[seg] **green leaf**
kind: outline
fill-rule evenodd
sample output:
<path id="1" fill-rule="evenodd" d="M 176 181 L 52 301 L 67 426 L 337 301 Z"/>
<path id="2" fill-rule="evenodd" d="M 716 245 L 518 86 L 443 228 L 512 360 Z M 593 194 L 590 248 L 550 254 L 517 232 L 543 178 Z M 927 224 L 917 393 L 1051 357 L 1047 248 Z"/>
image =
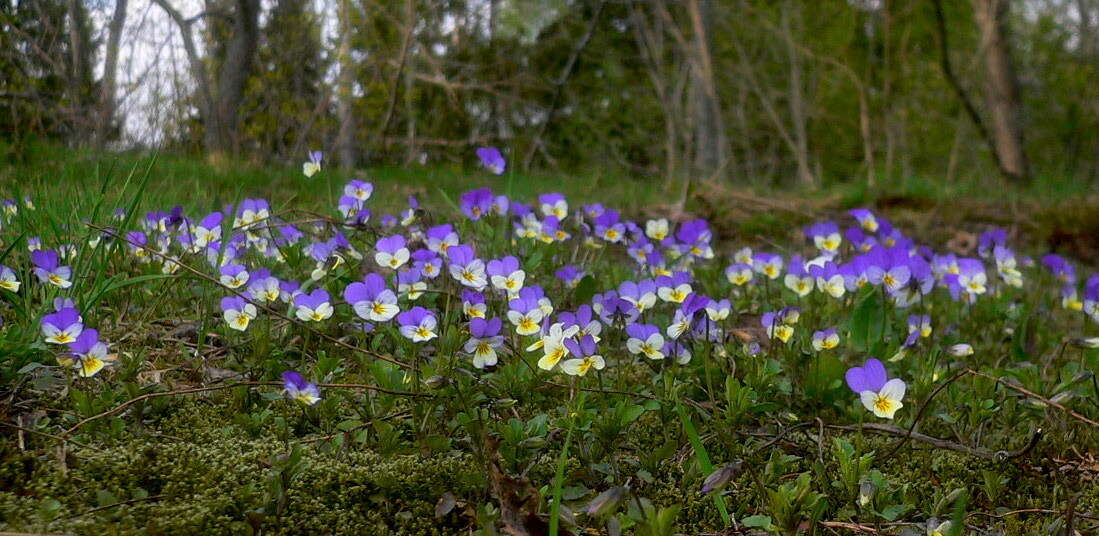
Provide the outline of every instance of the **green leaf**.
<path id="1" fill-rule="evenodd" d="M 98 302 L 101 297 L 109 293 L 122 288 L 143 283 L 145 282 L 172 278 L 179 277 L 174 274 L 148 274 L 109 283 L 98 291 L 88 303 L 90 305 Z"/>
<path id="2" fill-rule="evenodd" d="M 620 424 L 624 425 L 632 422 L 638 419 L 646 410 L 643 406 L 637 405 L 633 405 L 624 409 L 621 416 L 621 420 Z"/>
<path id="3" fill-rule="evenodd" d="M 713 467 L 703 443 L 683 405 L 677 403 L 676 410 L 682 425 L 695 452 L 700 468 L 704 474 L 709 474 L 713 472 Z M 732 519 L 729 514 L 723 496 L 714 493 L 713 500 L 726 527 L 732 525 Z"/>
<path id="4" fill-rule="evenodd" d="M 770 516 L 760 515 L 752 515 L 741 520 L 741 524 L 747 527 L 766 529 L 772 526 L 772 520 Z"/>
<path id="5" fill-rule="evenodd" d="M 19 374 L 27 374 L 31 372 L 40 368 L 46 368 L 47 365 L 37 362 L 31 362 L 21 368 L 16 372 Z"/>
<path id="6" fill-rule="evenodd" d="M 895 520 L 909 509 L 908 505 L 899 504 L 891 505 L 887 507 L 881 512 L 881 516 L 888 521 L 893 521 Z"/>
<path id="7" fill-rule="evenodd" d="M 852 314 L 848 327 L 850 344 L 857 350 L 864 352 L 868 351 L 880 335 L 884 324 L 884 314 L 876 290 L 870 287 L 859 300 Z"/>
<path id="8" fill-rule="evenodd" d="M 574 303 L 579 304 L 589 303 L 597 291 L 595 279 L 590 275 L 583 277 L 577 285 L 574 292 Z"/>

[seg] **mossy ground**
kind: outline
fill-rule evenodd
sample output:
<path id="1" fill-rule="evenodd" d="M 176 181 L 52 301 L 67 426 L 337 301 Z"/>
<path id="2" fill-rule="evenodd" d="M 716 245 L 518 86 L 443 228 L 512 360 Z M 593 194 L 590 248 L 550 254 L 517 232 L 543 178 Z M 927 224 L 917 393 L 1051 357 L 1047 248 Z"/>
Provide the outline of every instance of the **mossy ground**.
<path id="1" fill-rule="evenodd" d="M 0 528 L 31 533 L 104 534 L 361 534 L 427 536 L 467 533 L 476 523 L 476 511 L 494 500 L 487 495 L 485 467 L 467 452 L 456 450 L 422 453 L 382 453 L 354 442 L 316 442 L 303 449 L 302 470 L 286 490 L 282 511 L 275 512 L 268 486 L 291 445 L 269 426 L 256 430 L 230 423 L 233 410 L 223 395 L 196 400 L 178 399 L 123 439 L 98 441 L 93 448 L 70 445 L 62 463 L 53 441 L 26 434 L 22 451 L 13 435 L 0 440 Z M 880 466 L 907 501 L 931 508 L 958 487 L 971 490 L 969 511 L 993 513 L 1027 509 L 1049 510 L 1075 495 L 1078 512 L 1099 511 L 1099 468 L 1068 467 L 1053 459 L 1031 463 L 997 462 L 914 444 Z M 709 497 L 687 482 L 697 482 L 698 468 L 685 450 L 660 462 L 650 481 L 637 481 L 635 491 L 657 504 L 682 506 L 677 529 L 682 534 L 720 533 L 721 522 Z M 793 455 L 800 458 L 781 467 L 788 474 L 814 470 L 828 475 L 837 471 L 836 460 L 826 444 L 839 437 L 866 452 L 889 453 L 897 440 L 867 433 L 829 432 L 821 439 L 811 426 L 785 436 L 767 456 Z M 619 469 L 627 471 L 668 439 L 665 425 L 651 412 L 622 444 L 615 458 Z M 1009 515 L 995 524 L 1005 534 L 1046 534 L 1051 516 L 1038 514 Z M 751 479 L 744 479 L 727 493 L 727 501 L 738 518 L 754 511 Z M 558 449 L 547 449 L 528 474 L 536 486 L 549 484 Z M 738 458 L 750 460 L 750 471 L 764 471 L 769 460 L 750 452 L 747 441 L 742 452 L 715 452 L 717 463 Z M 459 508 L 437 517 L 434 507 L 446 492 L 455 495 Z M 291 421 L 301 417 L 293 406 L 281 405 L 279 415 Z M 990 474 L 1002 480 L 994 497 L 983 483 Z M 989 519 L 970 513 L 973 524 L 987 527 Z M 583 473 L 574 460 L 566 471 Z"/>
<path id="2" fill-rule="evenodd" d="M 5 429 L 0 434 L 0 529 L 32 533 L 111 534 L 397 534 L 401 535 L 490 534 L 494 510 L 485 463 L 474 454 L 473 441 L 454 423 L 454 411 L 434 415 L 449 434 L 420 442 L 408 418 L 395 421 L 392 429 L 371 428 L 347 434 L 317 427 L 300 408 L 286 401 L 253 402 L 270 386 L 247 395 L 225 392 L 162 398 L 85 427 L 61 453 L 56 439 Z M 954 503 L 944 500 L 957 489 L 967 490 L 966 523 L 1010 535 L 1054 533 L 1071 503 L 1077 512 L 1099 512 L 1099 434 L 1052 411 L 1024 407 L 1011 393 L 982 391 L 982 401 L 995 402 L 999 414 L 979 413 L 961 396 L 943 413 L 994 415 L 998 425 L 978 433 L 981 443 L 1010 451 L 1024 444 L 1032 422 L 1041 422 L 1045 435 L 1023 459 L 997 463 L 911 441 L 893 455 L 896 438 L 825 428 L 823 438 L 815 424 L 784 433 L 792 421 L 779 411 L 760 412 L 728 437 L 712 432 L 721 423 L 698 423 L 715 464 L 744 459 L 750 470 L 724 493 L 732 515 L 739 519 L 767 510 L 766 491 L 807 471 L 843 520 L 873 523 L 847 506 L 854 498 L 832 484 L 839 469 L 832 443 L 839 438 L 876 457 L 872 468 L 881 471 L 898 501 L 916 508 L 907 519 L 950 516 Z M 811 194 L 767 191 L 759 197 L 728 188 L 712 191 L 701 187 L 687 200 L 686 211 L 707 217 L 727 243 L 782 246 L 800 240 L 800 225 L 867 204 L 937 247 L 999 224 L 1038 251 L 1066 251 L 1084 265 L 1095 263 L 1096 200 L 1091 197 L 1027 197 L 1027 193 L 955 196 L 961 190 L 918 185 L 879 192 L 845 189 Z M 163 208 L 181 200 L 207 210 L 245 196 L 266 195 L 276 203 L 322 210 L 347 176 L 331 172 L 303 189 L 295 169 L 268 170 L 245 166 L 217 169 L 185 158 L 132 156 L 62 158 L 53 150 L 37 160 L 0 171 L 0 182 L 41 199 L 59 199 L 49 210 L 62 212 L 80 204 L 80 192 L 97 190 L 103 170 L 155 170 L 143 209 Z M 682 507 L 675 530 L 683 534 L 718 534 L 723 526 L 711 498 L 697 491 L 704 475 L 670 407 L 646 412 L 626 433 L 609 441 L 615 447 L 607 466 L 592 469 L 573 456 L 565 462 L 566 504 L 577 509 L 623 475 L 646 475 L 630 481 L 635 492 L 658 505 Z M 380 212 L 401 206 L 407 194 L 421 195 L 423 202 L 443 206 L 465 189 L 486 185 L 529 199 L 537 192 L 561 190 L 575 202 L 601 201 L 637 215 L 666 215 L 674 195 L 636 181 L 607 177 L 561 178 L 535 175 L 506 178 L 444 170 L 379 170 L 374 173 Z M 195 305 L 163 299 L 166 285 L 154 292 L 142 286 L 139 297 L 102 304 L 127 323 L 99 326 L 133 355 L 124 374 L 145 387 L 163 381 L 163 390 L 209 381 L 203 367 L 248 368 L 249 355 L 235 355 L 232 342 L 208 341 L 224 362 L 207 363 L 190 355 L 176 324 L 156 322 Z M 130 397 L 120 390 L 108 393 L 106 406 L 74 411 L 73 398 L 59 394 L 55 384 L 14 387 L 26 396 L 12 412 L 0 408 L 0 416 L 27 415 L 47 408 L 57 424 L 100 411 Z M 564 434 L 558 427 L 530 461 L 525 476 L 535 488 L 548 493 Z M 561 410 L 560 399 L 521 392 L 527 384 L 517 381 L 508 395 L 520 401 L 511 414 L 529 416 Z M 939 438 L 959 437 L 947 422 L 927 416 L 919 430 Z M 340 417 L 359 414 L 354 398 L 342 398 L 326 411 Z M 1044 310 L 1039 327 L 1066 324 L 1066 312 Z M 447 492 L 456 496 L 457 507 L 437 517 L 436 505 Z M 1002 333 L 974 333 L 975 338 L 1004 349 Z M 1076 528 L 1082 534 L 1099 532 L 1094 520 L 1077 517 Z M 650 379 L 646 371 L 623 371 L 620 376 L 640 382 Z M 1061 331 L 1031 335 L 1054 347 Z M 285 461 L 298 443 L 301 460 L 289 471 Z M 279 357 L 298 360 L 301 348 L 282 348 Z M 328 347 L 329 356 L 352 363 L 353 356 Z M 593 532 L 603 525 L 580 515 L 580 523 Z M 771 472 L 764 487 L 753 477 Z M 204 289 L 195 296 L 213 299 L 214 293 Z M 112 201 L 127 200 L 126 193 L 112 194 Z M 272 349 L 249 348 L 256 356 Z M 527 468 L 508 466 L 513 475 Z"/>

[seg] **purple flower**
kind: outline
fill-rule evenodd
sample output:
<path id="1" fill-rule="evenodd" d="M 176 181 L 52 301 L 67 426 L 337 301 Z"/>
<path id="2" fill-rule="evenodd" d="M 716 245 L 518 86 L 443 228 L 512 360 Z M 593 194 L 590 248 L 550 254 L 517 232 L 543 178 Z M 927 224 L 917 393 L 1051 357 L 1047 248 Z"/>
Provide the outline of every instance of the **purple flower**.
<path id="1" fill-rule="evenodd" d="M 585 376 L 590 369 L 602 370 L 605 366 L 605 362 L 602 356 L 596 354 L 597 350 L 596 343 L 592 335 L 585 335 L 579 339 L 571 338 L 564 339 L 563 343 L 573 358 L 561 362 L 561 370 L 567 374 L 577 376 Z"/>
<path id="2" fill-rule="evenodd" d="M 437 325 L 437 321 L 434 313 L 422 307 L 416 306 L 409 310 L 401 313 L 397 317 L 398 324 L 400 325 L 399 330 L 402 335 L 414 342 L 424 342 L 432 339 L 437 336 L 436 329 Z"/>
<path id="3" fill-rule="evenodd" d="M 1075 284 L 1076 280 L 1075 268 L 1061 256 L 1054 254 L 1048 254 L 1042 257 L 1041 261 L 1052 273 L 1059 281 L 1065 284 Z"/>
<path id="4" fill-rule="evenodd" d="M 845 374 L 847 384 L 852 391 L 859 395 L 864 406 L 878 417 L 892 419 L 896 411 L 903 407 L 901 400 L 905 394 L 906 386 L 902 379 L 889 379 L 883 365 L 879 360 L 871 358 L 867 360 L 862 367 L 852 367 Z"/>
<path id="5" fill-rule="evenodd" d="M 821 351 L 835 348 L 839 345 L 840 339 L 837 329 L 833 328 L 828 328 L 828 329 L 816 331 L 812 337 L 812 344 L 814 349 L 819 352 Z"/>
<path id="6" fill-rule="evenodd" d="M 767 312 L 762 315 L 761 320 L 761 324 L 764 328 L 769 338 L 777 339 L 785 344 L 792 336 L 794 331 L 792 326 L 785 322 L 786 316 L 784 310 L 776 312 Z"/>
<path id="7" fill-rule="evenodd" d="M 559 193 L 547 193 L 539 196 L 540 209 L 544 215 L 557 217 L 557 221 L 564 220 L 568 214 L 568 204 L 564 195 Z"/>
<path id="8" fill-rule="evenodd" d="M 807 238 L 813 241 L 815 246 L 824 253 L 829 256 L 836 253 L 842 243 L 842 238 L 837 225 L 833 222 L 822 222 L 807 227 L 804 231 Z"/>
<path id="9" fill-rule="evenodd" d="M 725 271 L 725 275 L 728 282 L 736 286 L 742 286 L 751 282 L 753 277 L 753 269 L 749 264 L 737 262 L 727 267 Z"/>
<path id="10" fill-rule="evenodd" d="M 884 386 L 888 379 L 884 366 L 881 361 L 871 358 L 866 361 L 862 367 L 852 367 L 847 371 L 845 376 L 847 384 L 854 393 L 858 394 L 864 391 L 870 391 L 877 392 Z"/>
<path id="11" fill-rule="evenodd" d="M 622 298 L 614 291 L 607 292 L 593 296 L 592 308 L 599 315 L 604 324 L 611 326 L 618 322 L 627 325 L 636 321 L 640 313 L 634 304 L 627 300 Z"/>
<path id="12" fill-rule="evenodd" d="M 47 342 L 58 344 L 67 344 L 75 341 L 84 329 L 83 321 L 79 313 L 75 308 L 67 307 L 52 314 L 46 315 L 41 319 L 41 330 Z"/>
<path id="13" fill-rule="evenodd" d="M 303 164 L 303 173 L 307 178 L 311 178 L 315 174 L 321 170 L 321 163 L 323 156 L 322 151 L 310 151 L 308 154 L 308 161 Z"/>
<path id="14" fill-rule="evenodd" d="M 400 235 L 393 235 L 391 236 L 382 238 L 377 241 L 375 247 L 377 251 L 375 254 L 375 260 L 378 265 L 386 268 L 397 269 L 404 265 L 410 259 L 410 253 L 406 247 L 406 242 L 404 236 Z"/>
<path id="15" fill-rule="evenodd" d="M 237 215 L 234 221 L 234 227 L 249 226 L 257 222 L 265 219 L 269 217 L 269 204 L 266 200 L 260 199 L 245 199 L 240 205 L 237 210 Z"/>
<path id="16" fill-rule="evenodd" d="M 459 244 L 459 237 L 450 224 L 444 224 L 427 229 L 425 236 L 425 243 L 429 249 L 445 257 L 449 256 L 449 248 Z"/>
<path id="17" fill-rule="evenodd" d="M 558 320 L 566 329 L 575 326 L 578 328 L 577 337 L 581 337 L 585 335 L 591 335 L 598 338 L 602 330 L 602 324 L 593 315 L 593 308 L 589 305 L 585 304 L 578 307 L 576 313 L 568 312 L 561 313 Z"/>
<path id="18" fill-rule="evenodd" d="M 658 327 L 654 325 L 646 324 L 631 324 L 626 326 L 626 332 L 629 337 L 626 343 L 627 350 L 632 354 L 637 355 L 643 355 L 651 359 L 658 360 L 665 358 L 663 351 L 665 340 Z"/>
<path id="19" fill-rule="evenodd" d="M 279 285 L 280 293 L 279 299 L 285 303 L 291 303 L 293 300 L 300 292 L 301 283 L 297 281 L 288 280 L 286 281 L 281 281 Z"/>
<path id="20" fill-rule="evenodd" d="M 908 333 L 917 333 L 919 337 L 929 337 L 932 333 L 932 327 L 930 315 L 910 315 L 907 320 Z"/>
<path id="21" fill-rule="evenodd" d="M 296 313 L 297 318 L 303 321 L 322 321 L 332 316 L 334 310 L 330 302 L 330 295 L 324 290 L 319 288 L 308 294 L 301 293 L 294 297 L 294 304 L 296 308 Z"/>
<path id="22" fill-rule="evenodd" d="M 756 253 L 753 257 L 752 263 L 753 268 L 756 272 L 765 276 L 770 279 L 776 279 L 781 275 L 783 264 L 783 260 L 780 255 L 768 253 Z"/>
<path id="23" fill-rule="evenodd" d="M 710 300 L 705 306 L 706 313 L 709 319 L 714 322 L 719 322 L 727 319 L 731 312 L 731 302 L 727 299 L 723 299 L 716 301 Z"/>
<path id="24" fill-rule="evenodd" d="M 682 303 L 693 292 L 690 274 L 683 271 L 678 271 L 669 276 L 658 276 L 655 281 L 657 288 L 657 294 L 660 299 L 666 302 L 677 303 Z"/>
<path id="25" fill-rule="evenodd" d="M 67 366 L 73 366 L 80 377 L 92 377 L 104 367 L 109 359 L 107 345 L 99 340 L 98 333 L 96 329 L 85 329 L 80 334 L 68 347 L 69 353 L 58 359 L 61 364 Z"/>
<path id="26" fill-rule="evenodd" d="M 512 255 L 498 260 L 493 260 L 488 263 L 486 272 L 495 288 L 506 292 L 510 294 L 515 294 L 522 288 L 525 280 L 525 273 L 520 267 L 518 259 Z"/>
<path id="27" fill-rule="evenodd" d="M 502 175 L 506 168 L 506 161 L 498 148 L 494 147 L 480 147 L 475 151 L 483 166 L 492 173 L 498 175 Z"/>
<path id="28" fill-rule="evenodd" d="M 505 216 L 509 213 L 510 201 L 506 195 L 497 195 L 494 199 L 491 205 L 492 212 L 500 216 Z"/>
<path id="29" fill-rule="evenodd" d="M 13 270 L 6 266 L 0 265 L 0 288 L 12 292 L 18 292 L 20 288 L 21 284 Z"/>
<path id="30" fill-rule="evenodd" d="M 306 382 L 301 374 L 295 371 L 285 371 L 282 375 L 284 391 L 289 399 L 298 401 L 308 405 L 315 405 L 321 398 L 317 384 Z"/>
<path id="31" fill-rule="evenodd" d="M 484 318 L 487 307 L 484 296 L 480 293 L 475 291 L 466 289 L 462 291 L 463 307 L 463 313 L 470 318 Z"/>
<path id="32" fill-rule="evenodd" d="M 869 209 L 861 208 L 859 209 L 853 209 L 847 212 L 857 220 L 863 229 L 872 233 L 877 231 L 879 227 L 879 222 Z"/>
<path id="33" fill-rule="evenodd" d="M 515 326 L 516 332 L 520 335 L 532 335 L 541 332 L 541 323 L 545 316 L 537 298 L 528 292 L 524 292 L 514 299 L 510 300 L 507 315 L 508 320 Z"/>
<path id="34" fill-rule="evenodd" d="M 248 282 L 250 276 L 245 266 L 241 265 L 227 265 L 220 268 L 220 282 L 225 286 L 233 289 L 241 287 Z"/>
<path id="35" fill-rule="evenodd" d="M 426 249 L 421 248 L 412 253 L 413 267 L 421 272 L 424 277 L 431 279 L 438 277 L 442 270 L 443 260 L 436 252 Z"/>
<path id="36" fill-rule="evenodd" d="M 384 279 L 377 274 L 371 273 L 366 276 L 363 282 L 355 282 L 348 285 L 344 292 L 344 299 L 352 306 L 354 311 L 360 318 L 374 322 L 386 322 L 398 314 L 397 297 L 392 290 L 386 288 Z"/>
<path id="37" fill-rule="evenodd" d="M 563 282 L 568 288 L 575 288 L 579 282 L 586 274 L 585 272 L 572 265 L 566 265 L 555 272 L 555 276 Z"/>
<path id="38" fill-rule="evenodd" d="M 497 361 L 496 349 L 503 344 L 504 338 L 499 335 L 503 323 L 498 317 L 487 320 L 475 317 L 470 320 L 470 331 L 471 337 L 463 347 L 466 352 L 473 355 L 473 365 L 479 369 L 495 365 Z"/>
<path id="39" fill-rule="evenodd" d="M 35 266 L 33 272 L 41 282 L 50 284 L 62 288 L 69 288 L 72 284 L 72 272 L 70 267 L 59 265 L 59 255 L 56 251 L 50 250 L 35 250 L 30 253 L 32 262 Z"/>
<path id="40" fill-rule="evenodd" d="M 427 288 L 426 284 L 422 279 L 422 273 L 415 267 L 409 268 L 407 267 L 397 272 L 397 278 L 398 286 L 397 290 L 398 294 L 404 294 L 411 300 L 417 300 Z"/>
<path id="41" fill-rule="evenodd" d="M 374 190 L 374 187 L 371 183 L 358 180 L 353 180 L 346 184 L 343 191 L 344 195 L 355 199 L 362 203 L 369 200 Z"/>
<path id="42" fill-rule="evenodd" d="M 997 227 L 984 232 L 979 237 L 977 250 L 979 256 L 987 258 L 992 254 L 996 247 L 1006 246 L 1007 240 L 1007 229 Z"/>
<path id="43" fill-rule="evenodd" d="M 261 303 L 266 303 L 273 302 L 279 299 L 281 295 L 280 282 L 278 278 L 264 274 L 261 278 L 261 274 L 257 273 L 250 278 L 251 282 L 248 286 L 248 294 L 254 300 Z"/>
<path id="44" fill-rule="evenodd" d="M 674 341 L 666 341 L 662 351 L 666 356 L 671 357 L 679 364 L 686 364 L 690 362 L 692 355 L 688 347 L 680 342 Z"/>
<path id="45" fill-rule="evenodd" d="M 495 198 L 493 192 L 488 188 L 482 188 L 469 191 L 461 195 L 459 205 L 462 212 L 471 220 L 476 221 L 492 210 L 492 206 Z"/>
<path id="46" fill-rule="evenodd" d="M 249 326 L 251 321 L 257 317 L 257 308 L 251 303 L 238 296 L 224 297 L 220 304 L 223 311 L 223 317 L 226 321 L 231 329 L 241 331 L 245 331 Z"/>
<path id="47" fill-rule="evenodd" d="M 452 277 L 463 285 L 478 290 L 484 289 L 488 282 L 485 263 L 479 259 L 475 258 L 472 246 L 464 245 L 451 246 L 447 251 L 449 263 L 449 270 Z"/>

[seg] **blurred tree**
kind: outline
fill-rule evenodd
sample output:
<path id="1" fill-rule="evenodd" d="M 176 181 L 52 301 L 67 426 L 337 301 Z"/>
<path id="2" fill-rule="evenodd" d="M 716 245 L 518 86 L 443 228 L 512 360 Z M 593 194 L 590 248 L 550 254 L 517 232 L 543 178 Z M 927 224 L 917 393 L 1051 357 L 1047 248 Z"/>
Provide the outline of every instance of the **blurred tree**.
<path id="1" fill-rule="evenodd" d="M 260 32 L 255 73 L 248 79 L 241 105 L 242 145 L 250 152 L 271 160 L 299 160 L 308 148 L 321 146 L 324 138 L 321 130 L 328 121 L 330 93 L 325 79 L 330 63 L 324 56 L 324 48 L 321 37 L 320 18 L 313 10 L 311 0 L 278 0 L 269 13 Z"/>

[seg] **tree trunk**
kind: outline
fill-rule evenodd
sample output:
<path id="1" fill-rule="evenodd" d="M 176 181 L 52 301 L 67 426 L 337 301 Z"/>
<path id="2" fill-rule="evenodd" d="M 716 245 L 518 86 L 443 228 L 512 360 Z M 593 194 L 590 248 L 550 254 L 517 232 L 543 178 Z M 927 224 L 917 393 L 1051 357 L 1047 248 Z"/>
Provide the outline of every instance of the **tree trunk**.
<path id="1" fill-rule="evenodd" d="M 694 169 L 703 178 L 710 178 L 720 173 L 727 163 L 729 156 L 728 145 L 720 102 L 716 88 L 711 53 L 710 29 L 713 13 L 713 8 L 710 0 L 690 0 L 686 3 L 694 36 L 692 46 L 691 93 L 692 112 L 695 134 Z"/>
<path id="2" fill-rule="evenodd" d="M 207 152 L 214 156 L 228 151 L 236 153 L 239 149 L 239 140 L 237 135 L 240 105 L 243 99 L 244 88 L 254 66 L 258 37 L 259 0 L 235 0 L 236 8 L 233 14 L 232 31 L 225 53 L 225 57 L 218 74 L 217 87 L 210 116 L 206 126 L 204 141 Z"/>
<path id="3" fill-rule="evenodd" d="M 350 44 L 352 29 L 350 0 L 340 0 L 339 7 L 340 44 L 338 52 L 339 74 L 338 83 L 337 118 L 339 126 L 335 146 L 339 168 L 352 169 L 357 165 L 356 123 L 351 100 L 352 96 L 353 70 Z"/>
<path id="4" fill-rule="evenodd" d="M 1023 131 L 1021 123 L 1021 107 L 1018 84 L 1012 64 L 1006 24 L 1008 0 L 972 0 L 976 22 L 980 31 L 985 68 L 984 87 L 984 101 L 990 120 L 990 132 L 996 148 L 1002 173 L 1009 179 L 1020 182 L 1029 181 L 1029 164 L 1025 153 Z"/>
<path id="5" fill-rule="evenodd" d="M 125 23 L 128 0 L 116 0 L 113 14 L 108 27 L 108 39 L 106 47 L 103 78 L 101 82 L 95 131 L 93 144 L 98 148 L 103 148 L 110 136 L 115 115 L 116 104 L 117 66 L 121 36 Z"/>
<path id="6" fill-rule="evenodd" d="M 788 0 L 782 12 L 782 31 L 788 54 L 789 72 L 788 101 L 792 126 L 795 158 L 797 166 L 798 181 L 805 186 L 813 186 L 815 182 L 814 175 L 810 168 L 806 114 L 802 89 L 802 73 L 800 55 L 796 49 L 790 17 L 794 16 L 797 6 Z"/>
<path id="7" fill-rule="evenodd" d="M 73 127 L 73 140 L 79 143 L 85 142 L 89 124 L 86 113 L 91 80 L 90 67 L 90 53 L 91 45 L 88 40 L 88 21 L 87 12 L 80 0 L 68 0 L 67 10 L 68 14 L 69 60 L 69 69 L 67 87 L 71 117 L 69 118 Z"/>

